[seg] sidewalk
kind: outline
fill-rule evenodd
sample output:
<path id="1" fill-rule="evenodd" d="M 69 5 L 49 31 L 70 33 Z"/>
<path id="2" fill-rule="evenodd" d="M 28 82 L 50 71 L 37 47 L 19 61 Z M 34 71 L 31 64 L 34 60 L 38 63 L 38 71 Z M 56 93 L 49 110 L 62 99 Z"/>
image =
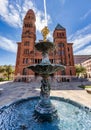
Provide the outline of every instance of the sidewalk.
<path id="1" fill-rule="evenodd" d="M 30 83 L 16 82 L 0 82 L 0 88 L 4 89 L 3 90 L 1 94 L 0 95 L 0 106 L 6 105 L 11 103 L 19 99 L 24 98 L 35 96 L 39 96 L 40 92 L 40 84 L 41 84 L 39 80 L 39 82 L 35 81 L 34 81 Z M 56 81 L 52 81 L 54 82 L 51 82 L 51 96 L 57 96 L 61 97 L 68 98 L 75 101 L 80 103 L 91 108 L 91 94 L 89 94 L 84 90 L 76 86 L 82 85 L 81 84 L 80 82 L 76 82 L 62 83 L 57 83 Z M 86 84 L 86 82 L 83 82 L 83 84 Z"/>

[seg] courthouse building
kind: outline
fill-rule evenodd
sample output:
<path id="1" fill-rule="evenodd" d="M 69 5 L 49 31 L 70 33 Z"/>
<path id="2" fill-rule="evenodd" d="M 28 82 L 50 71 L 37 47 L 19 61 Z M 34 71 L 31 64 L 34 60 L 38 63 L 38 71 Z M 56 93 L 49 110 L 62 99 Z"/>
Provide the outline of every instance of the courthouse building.
<path id="1" fill-rule="evenodd" d="M 41 62 L 42 58 L 41 52 L 37 51 L 34 46 L 35 46 L 36 42 L 36 24 L 35 26 L 36 19 L 34 11 L 30 9 L 25 16 L 23 23 L 23 27 L 22 31 L 21 42 L 19 42 L 17 43 L 18 47 L 17 52 L 16 64 L 15 71 L 15 76 L 22 76 L 20 77 L 28 76 L 32 76 L 37 75 L 31 70 L 26 69 L 26 67 L 33 64 L 37 64 Z M 74 61 L 73 52 L 73 46 L 72 48 L 73 43 L 67 43 L 66 30 L 66 29 L 59 24 L 55 27 L 55 28 L 53 32 L 53 41 L 55 45 L 55 51 L 51 50 L 53 51 L 49 52 L 49 58 L 51 62 L 51 63 L 55 63 L 64 65 L 65 66 L 65 70 L 63 71 L 59 71 L 55 73 L 55 75 L 62 76 L 74 76 L 76 72 L 75 71 Z M 41 42 L 41 39 L 40 40 Z"/>

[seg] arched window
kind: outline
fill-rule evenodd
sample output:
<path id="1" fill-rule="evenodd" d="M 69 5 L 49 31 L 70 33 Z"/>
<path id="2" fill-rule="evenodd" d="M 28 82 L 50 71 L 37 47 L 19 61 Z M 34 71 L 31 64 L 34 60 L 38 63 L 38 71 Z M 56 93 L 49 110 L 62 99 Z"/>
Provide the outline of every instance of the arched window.
<path id="1" fill-rule="evenodd" d="M 28 64 L 28 58 L 23 58 L 23 64 Z"/>
<path id="2" fill-rule="evenodd" d="M 72 75 L 72 70 L 70 70 L 70 75 Z"/>
<path id="3" fill-rule="evenodd" d="M 27 69 L 25 68 L 23 68 L 23 72 L 22 73 L 23 75 L 27 75 Z"/>
<path id="4" fill-rule="evenodd" d="M 61 73 L 63 75 L 65 75 L 65 70 L 62 70 Z"/>

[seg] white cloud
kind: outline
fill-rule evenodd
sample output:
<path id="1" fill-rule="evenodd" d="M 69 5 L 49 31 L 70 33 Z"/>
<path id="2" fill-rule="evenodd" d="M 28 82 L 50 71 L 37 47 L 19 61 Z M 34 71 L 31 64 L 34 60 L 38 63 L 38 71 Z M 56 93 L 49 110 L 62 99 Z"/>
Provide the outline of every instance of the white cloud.
<path id="1" fill-rule="evenodd" d="M 91 8 L 89 11 L 84 14 L 85 15 L 81 17 L 81 20 L 83 20 L 87 18 L 91 13 Z"/>
<path id="2" fill-rule="evenodd" d="M 15 41 L 13 41 L 7 38 L 0 36 L 0 48 L 1 48 L 8 51 L 15 53 L 16 53 L 17 49 L 17 43 L 16 45 Z"/>
<path id="3" fill-rule="evenodd" d="M 23 1 L 17 0 L 13 0 L 15 1 L 9 0 L 0 0 L 0 13 L 1 19 L 8 23 L 10 25 L 14 27 L 22 27 L 22 25 L 23 19 L 25 15 L 28 10 L 29 9 L 33 9 L 35 13 L 36 17 L 36 27 L 37 31 L 39 31 L 45 26 L 46 22 L 44 18 L 44 12 L 37 9 L 34 4 L 31 0 L 21 0 Z M 51 19 L 49 15 L 47 15 L 48 23 L 48 25 L 51 21 Z"/>
<path id="4" fill-rule="evenodd" d="M 44 12 L 39 10 L 40 9 L 37 9 L 34 3 L 30 0 L 13 0 L 15 1 L 9 0 L 0 0 L 0 19 L 1 19 L 11 26 L 21 28 L 23 23 L 22 24 L 25 15 L 26 13 L 29 9 L 33 9 L 35 13 L 36 17 L 36 30 L 40 32 L 42 29 L 46 24 L 45 18 L 44 16 Z M 2 48 L 9 51 L 13 52 L 17 52 L 16 51 L 17 46 L 15 42 L 11 40 L 4 37 L 0 36 L 0 48 Z M 51 17 L 48 15 L 47 14 L 48 24 L 51 22 Z M 51 35 L 48 36 L 51 37 Z"/>
<path id="5" fill-rule="evenodd" d="M 73 46 L 73 47 L 75 54 L 83 54 L 81 55 L 85 54 L 83 55 L 87 54 L 91 54 L 91 44 L 90 46 L 91 40 L 91 24 L 82 29 L 77 31 L 77 32 L 73 34 L 69 37 L 69 41 L 74 43 Z"/>
<path id="6" fill-rule="evenodd" d="M 83 51 L 83 49 L 75 53 L 75 54 L 80 55 L 91 55 L 91 45 L 90 45 L 86 47 L 85 47 Z"/>

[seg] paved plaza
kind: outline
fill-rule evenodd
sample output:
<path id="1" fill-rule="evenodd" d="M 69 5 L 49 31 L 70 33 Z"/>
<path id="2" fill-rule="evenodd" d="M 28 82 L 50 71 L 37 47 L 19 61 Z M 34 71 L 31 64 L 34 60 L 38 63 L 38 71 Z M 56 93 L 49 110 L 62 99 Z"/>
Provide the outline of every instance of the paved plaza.
<path id="1" fill-rule="evenodd" d="M 19 82 L 15 82 L 11 81 L 7 82 L 0 82 L 0 107 L 4 106 L 5 105 L 9 104 L 19 99 L 30 97 L 37 96 L 39 96 L 40 91 L 40 87 L 41 83 L 40 80 L 31 80 L 33 81 L 29 83 Z M 91 108 L 91 94 L 89 94 L 84 90 L 78 87 L 78 86 L 82 84 L 87 85 L 91 85 L 91 82 L 88 82 L 86 81 L 82 83 L 80 82 L 64 82 L 60 83 L 55 80 L 51 80 L 50 83 L 51 81 L 51 96 L 57 96 L 61 97 L 68 98 L 75 101 L 80 103 L 90 108 Z"/>

